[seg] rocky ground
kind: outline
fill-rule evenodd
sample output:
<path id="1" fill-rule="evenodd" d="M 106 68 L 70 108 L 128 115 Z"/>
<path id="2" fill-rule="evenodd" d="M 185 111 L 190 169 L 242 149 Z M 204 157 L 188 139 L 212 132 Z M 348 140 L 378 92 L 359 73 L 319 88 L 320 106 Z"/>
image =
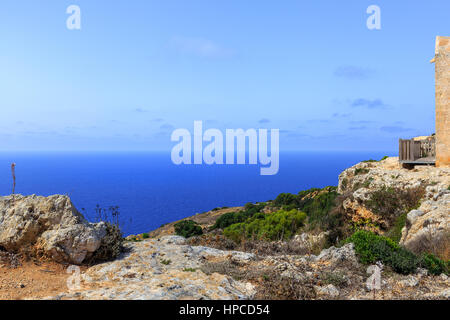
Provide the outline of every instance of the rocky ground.
<path id="1" fill-rule="evenodd" d="M 299 286 L 288 292 L 298 294 L 298 298 L 314 299 L 450 299 L 450 279 L 444 275 L 438 276 L 431 276 L 421 269 L 416 275 L 402 276 L 388 271 L 382 272 L 381 290 L 373 291 L 369 290 L 366 283 L 371 274 L 367 273 L 367 267 L 358 263 L 352 243 L 342 247 L 323 250 L 320 255 L 288 255 L 260 257 L 249 253 L 219 250 L 206 247 L 185 245 L 185 239 L 177 236 L 164 236 L 158 240 L 152 239 L 140 242 L 131 242 L 127 244 L 128 252 L 116 261 L 101 264 L 90 268 L 81 275 L 81 289 L 70 291 L 46 298 L 52 299 L 245 299 L 264 298 L 264 282 L 270 282 L 269 275 L 278 274 L 282 281 L 274 284 L 276 290 L 286 290 L 282 286 L 287 283 Z"/>
<path id="2" fill-rule="evenodd" d="M 148 240 L 140 242 L 130 242 L 126 244 L 126 253 L 120 258 L 112 262 L 104 263 L 90 268 L 81 275 L 81 289 L 51 297 L 49 299 L 131 299 L 136 300 L 149 299 L 250 299 L 256 294 L 253 284 L 237 281 L 228 276 L 216 273 L 208 275 L 200 270 L 205 261 L 219 257 L 224 258 L 236 259 L 243 262 L 249 261 L 255 258 L 252 254 L 240 252 L 227 252 L 205 247 L 195 247 L 184 245 L 185 239 L 177 236 L 166 236 L 156 240 Z"/>

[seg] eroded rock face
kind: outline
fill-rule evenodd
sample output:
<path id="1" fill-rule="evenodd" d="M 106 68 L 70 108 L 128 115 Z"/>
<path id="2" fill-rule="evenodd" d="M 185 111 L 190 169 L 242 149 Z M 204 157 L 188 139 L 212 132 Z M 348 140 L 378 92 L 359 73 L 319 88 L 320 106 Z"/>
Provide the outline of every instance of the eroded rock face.
<path id="1" fill-rule="evenodd" d="M 9 251 L 18 251 L 26 247 L 38 248 L 57 262 L 65 262 L 79 264 L 89 257 L 99 248 L 102 239 L 106 233 L 106 225 L 103 223 L 91 224 L 75 208 L 68 196 L 57 195 L 46 197 L 33 195 L 29 196 L 14 195 L 12 196 L 0 197 L 0 246 Z"/>
<path id="2" fill-rule="evenodd" d="M 431 166 L 417 166 L 412 170 L 403 169 L 398 162 L 398 157 L 391 157 L 379 162 L 361 162 L 343 171 L 339 176 L 338 192 L 342 194 L 350 192 L 359 200 L 366 200 L 371 191 L 384 186 L 389 187 L 393 187 L 405 189 L 428 185 L 436 186 L 436 189 L 446 189 L 450 184 L 450 168 L 438 168 Z"/>
<path id="3" fill-rule="evenodd" d="M 438 253 L 442 256 L 448 256 L 448 244 L 450 241 L 450 191 L 445 189 L 441 189 L 435 186 L 429 186 L 427 190 L 426 200 L 424 200 L 418 210 L 413 210 L 408 213 L 406 226 L 402 231 L 402 236 L 400 243 L 409 249 L 417 253 L 424 251 Z"/>
<path id="4" fill-rule="evenodd" d="M 450 168 L 438 168 L 431 166 L 417 166 L 412 170 L 402 169 L 397 158 L 388 158 L 379 162 L 361 162 L 341 173 L 339 180 L 338 192 L 349 195 L 343 204 L 346 213 L 353 222 L 369 220 L 375 225 L 389 227 L 381 217 L 373 213 L 363 204 L 369 199 L 371 192 L 384 187 L 390 187 L 405 190 L 421 187 L 425 189 L 425 196 L 421 199 L 420 206 L 408 213 L 406 225 L 402 232 L 400 244 L 417 253 L 424 252 L 431 252 L 436 253 L 443 257 L 449 256 L 448 245 L 450 237 L 450 183 Z M 367 230 L 382 233 L 379 227 Z"/>

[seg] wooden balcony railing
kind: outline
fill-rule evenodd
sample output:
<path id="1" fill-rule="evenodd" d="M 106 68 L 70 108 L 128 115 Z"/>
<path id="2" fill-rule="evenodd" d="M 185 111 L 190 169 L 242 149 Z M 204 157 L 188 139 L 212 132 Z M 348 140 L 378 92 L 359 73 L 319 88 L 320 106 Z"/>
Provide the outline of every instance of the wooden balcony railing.
<path id="1" fill-rule="evenodd" d="M 435 140 L 433 136 L 427 138 L 419 140 L 411 139 L 409 140 L 399 139 L 399 159 L 400 163 L 409 164 L 435 164 Z"/>

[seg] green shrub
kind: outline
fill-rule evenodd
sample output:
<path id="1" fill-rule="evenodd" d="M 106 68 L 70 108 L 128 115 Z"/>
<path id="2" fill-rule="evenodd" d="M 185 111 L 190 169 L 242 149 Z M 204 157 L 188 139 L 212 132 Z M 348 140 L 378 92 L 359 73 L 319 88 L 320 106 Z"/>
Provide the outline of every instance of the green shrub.
<path id="1" fill-rule="evenodd" d="M 274 205 L 279 207 L 283 206 L 296 205 L 297 203 L 297 196 L 293 194 L 289 193 L 280 193 L 282 194 L 278 195 L 274 201 Z"/>
<path id="2" fill-rule="evenodd" d="M 403 226 L 404 227 L 405 227 L 407 219 L 407 212 L 401 214 L 396 220 L 392 228 L 386 232 L 386 237 L 390 238 L 392 240 L 396 243 L 399 243 L 401 239 Z"/>
<path id="3" fill-rule="evenodd" d="M 143 239 L 148 239 L 150 237 L 148 233 L 143 233 L 142 236 Z"/>
<path id="4" fill-rule="evenodd" d="M 276 212 L 268 214 L 260 213 L 256 214 L 245 222 L 234 224 L 224 229 L 224 235 L 229 238 L 237 242 L 238 242 L 243 238 L 251 239 L 250 238 L 262 240 L 285 240 L 291 238 L 298 230 L 302 226 L 303 226 L 306 219 L 306 214 L 297 210 L 286 211 L 284 210 L 280 210 Z"/>
<path id="5" fill-rule="evenodd" d="M 179 222 L 174 225 L 176 235 L 183 236 L 183 237 L 188 238 L 195 236 L 202 235 L 203 233 L 201 226 L 197 223 L 191 220 L 184 220 L 180 222 Z"/>
<path id="6" fill-rule="evenodd" d="M 247 203 L 245 206 L 243 211 L 226 213 L 219 217 L 211 228 L 212 230 L 217 229 L 224 229 L 227 227 L 237 223 L 243 222 L 252 217 L 257 213 L 259 213 L 265 207 L 265 203 L 256 204 Z"/>
<path id="7" fill-rule="evenodd" d="M 232 212 L 226 213 L 219 217 L 211 228 L 212 229 L 223 229 L 233 224 L 237 223 L 242 222 L 249 218 L 249 217 L 245 212 L 241 211 L 237 212 Z"/>
<path id="8" fill-rule="evenodd" d="M 356 232 L 349 238 L 345 241 L 346 243 L 351 242 L 354 244 L 355 250 L 358 255 L 360 262 L 366 264 L 372 264 L 378 261 L 380 261 L 389 266 L 395 271 L 402 274 L 409 274 L 415 272 L 420 265 L 420 259 L 412 253 L 396 244 L 395 242 L 390 239 L 376 235 L 367 231 L 361 230 Z"/>
<path id="9" fill-rule="evenodd" d="M 333 186 L 330 186 L 322 189 L 317 188 L 301 191 L 296 195 L 285 193 L 279 195 L 274 202 L 275 206 L 281 207 L 283 210 L 288 211 L 295 209 L 306 213 L 308 220 L 308 229 L 310 230 L 319 229 L 325 231 L 330 231 L 328 242 L 329 245 L 335 244 L 335 239 L 342 238 L 343 234 L 342 230 L 344 227 L 344 215 L 338 209 L 338 208 L 343 200 L 336 201 L 338 198 L 337 187 Z"/>
<path id="10" fill-rule="evenodd" d="M 303 200 L 300 200 L 298 209 L 306 213 L 308 217 L 308 221 L 311 229 L 317 227 L 321 228 L 323 230 L 327 231 L 326 225 L 332 208 L 335 206 L 335 202 L 337 195 L 337 191 L 332 191 L 328 192 L 324 192 L 314 197 L 310 198 L 303 198 Z"/>
<path id="11" fill-rule="evenodd" d="M 422 256 L 421 263 L 422 267 L 427 269 L 430 273 L 435 275 L 439 275 L 443 273 L 448 275 L 449 271 L 449 261 L 446 262 L 440 259 L 432 254 L 426 254 Z"/>
<path id="12" fill-rule="evenodd" d="M 379 160 L 379 161 L 371 159 L 363 161 L 361 162 L 368 163 L 380 162 L 387 159 L 388 158 L 390 157 L 388 156 L 384 156 L 384 157 Z"/>
<path id="13" fill-rule="evenodd" d="M 355 250 L 358 255 L 360 262 L 366 264 L 371 264 L 381 260 L 385 265 L 389 265 L 395 271 L 402 274 L 408 274 L 413 273 L 420 267 L 427 269 L 431 274 L 438 275 L 442 273 L 449 274 L 449 261 L 444 261 L 430 253 L 425 254 L 420 257 L 400 246 L 390 239 L 370 233 L 370 232 L 361 230 L 356 232 L 344 242 L 347 243 L 351 242 L 355 245 Z"/>
<path id="14" fill-rule="evenodd" d="M 314 188 L 307 190 L 301 191 L 296 195 L 285 193 L 280 194 L 274 201 L 274 205 L 288 211 L 293 209 L 297 209 L 306 213 L 309 218 L 310 223 L 314 221 L 319 220 L 329 213 L 330 209 L 334 206 L 334 201 L 337 196 L 337 187 L 325 187 L 324 189 Z"/>

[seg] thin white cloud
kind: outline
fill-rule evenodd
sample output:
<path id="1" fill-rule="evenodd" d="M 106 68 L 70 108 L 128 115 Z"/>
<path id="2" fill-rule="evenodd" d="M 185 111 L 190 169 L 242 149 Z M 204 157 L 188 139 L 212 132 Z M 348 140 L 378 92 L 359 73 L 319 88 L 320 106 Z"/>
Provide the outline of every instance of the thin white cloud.
<path id="1" fill-rule="evenodd" d="M 356 66 L 350 66 L 341 66 L 336 69 L 334 73 L 335 76 L 343 78 L 352 79 L 360 79 L 358 80 L 370 78 L 369 77 L 375 72 L 373 70 Z"/>
<path id="2" fill-rule="evenodd" d="M 229 49 L 223 47 L 217 44 L 210 40 L 202 38 L 192 37 L 186 37 L 176 36 L 171 39 L 171 43 L 174 48 L 183 53 L 188 54 L 194 55 L 202 57 L 213 58 L 224 58 L 229 57 L 233 55 L 233 51 Z"/>

